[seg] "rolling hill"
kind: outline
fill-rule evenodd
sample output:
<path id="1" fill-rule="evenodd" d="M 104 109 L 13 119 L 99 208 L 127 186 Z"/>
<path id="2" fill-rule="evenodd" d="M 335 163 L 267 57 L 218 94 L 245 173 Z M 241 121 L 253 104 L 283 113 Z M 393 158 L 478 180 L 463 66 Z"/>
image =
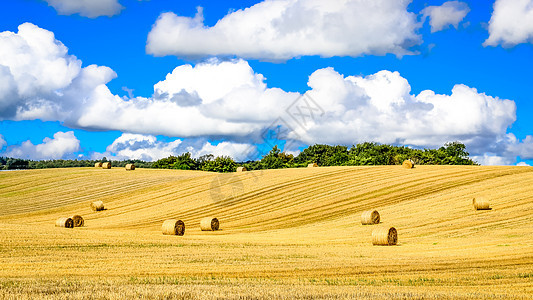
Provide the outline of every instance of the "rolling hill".
<path id="1" fill-rule="evenodd" d="M 264 298 L 292 296 L 301 297 L 407 297 L 466 298 L 507 296 L 530 297 L 533 293 L 533 167 L 427 166 L 405 169 L 399 166 L 374 166 L 370 167 L 335 167 L 271 170 L 224 174 L 190 171 L 139 169 L 130 172 L 118 167 L 108 170 L 93 168 L 58 169 L 0 172 L 0 285 L 7 296 L 28 297 L 45 294 L 60 298 L 73 292 L 71 285 L 77 286 L 79 295 L 91 295 L 93 286 L 103 286 L 101 292 L 113 297 L 151 295 L 201 298 L 205 296 L 226 297 L 244 296 Z M 377 226 L 393 226 L 398 230 L 399 244 L 391 247 L 371 246 L 371 231 Z M 186 225 L 185 236 L 165 236 L 161 234 L 161 222 L 171 218 L 182 219 Z M 85 227 L 70 229 L 54 227 L 56 218 L 80 213 L 85 219 Z M 221 231 L 201 232 L 198 221 L 205 216 L 215 216 L 221 221 Z M 368 209 L 378 209 L 382 224 L 362 226 L 360 220 L 361 212 Z M 492 210 L 474 211 L 471 199 L 480 195 L 490 200 Z M 94 213 L 88 205 L 97 199 L 105 202 L 106 210 Z"/>

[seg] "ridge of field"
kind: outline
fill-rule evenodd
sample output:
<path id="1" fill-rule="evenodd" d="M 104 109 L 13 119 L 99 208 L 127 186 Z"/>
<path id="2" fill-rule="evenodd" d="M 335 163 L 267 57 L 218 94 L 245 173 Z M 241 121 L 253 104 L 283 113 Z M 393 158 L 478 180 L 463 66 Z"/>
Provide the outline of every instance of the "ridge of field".
<path id="1" fill-rule="evenodd" d="M 220 287 L 217 296 L 283 297 L 285 288 L 301 284 L 311 295 L 349 295 L 355 285 L 362 290 L 356 297 L 366 298 L 368 285 L 377 287 L 367 297 L 394 296 L 471 298 L 503 296 L 530 297 L 533 292 L 533 192 L 533 167 L 427 166 L 405 169 L 399 166 L 373 166 L 369 167 L 330 167 L 257 171 L 223 174 L 193 171 L 139 169 L 130 172 L 118 167 L 110 170 L 94 168 L 55 169 L 0 172 L 0 288 L 5 288 L 6 295 L 31 297 L 37 291 L 30 281 L 53 288 L 64 276 L 84 287 L 95 285 L 95 278 L 110 281 L 121 287 L 142 284 L 165 294 L 175 285 L 188 285 L 193 296 L 201 297 L 206 284 Z M 377 226 L 395 226 L 399 235 L 399 245 L 392 247 L 371 246 L 371 230 Z M 182 219 L 186 225 L 185 237 L 162 236 L 161 223 L 170 218 Z M 81 213 L 87 226 L 71 229 L 53 227 L 56 218 Z M 382 225 L 364 226 L 360 223 L 361 211 L 377 208 L 381 215 Z M 204 216 L 218 217 L 222 230 L 215 232 L 200 232 L 199 221 Z M 480 195 L 490 200 L 492 211 L 474 211 L 471 199 Z M 92 212 L 88 204 L 98 200 L 105 202 L 106 211 Z M 258 295 L 261 285 L 270 292 Z M 62 297 L 64 290 L 58 289 L 53 294 Z M 285 287 L 272 294 L 272 287 Z M 124 290 L 127 297 L 134 288 Z M 230 283 L 244 288 L 229 288 Z M 454 293 L 445 293 L 452 286 Z M 394 290 L 397 294 L 382 294 Z"/>

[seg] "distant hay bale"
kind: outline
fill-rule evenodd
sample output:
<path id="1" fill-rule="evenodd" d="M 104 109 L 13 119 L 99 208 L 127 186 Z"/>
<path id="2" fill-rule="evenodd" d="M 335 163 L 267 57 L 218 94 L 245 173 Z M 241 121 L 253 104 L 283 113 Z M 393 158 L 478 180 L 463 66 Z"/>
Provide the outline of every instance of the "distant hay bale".
<path id="1" fill-rule="evenodd" d="M 102 163 L 102 168 L 105 169 L 111 169 L 112 165 L 111 166 L 111 162 L 104 162 L 106 163 Z"/>
<path id="2" fill-rule="evenodd" d="M 476 198 L 473 198 L 473 205 L 475 210 L 491 210 L 490 206 L 489 201 L 484 198 L 480 197 Z"/>
<path id="3" fill-rule="evenodd" d="M 55 226 L 57 227 L 72 228 L 74 227 L 74 223 L 72 219 L 70 218 L 61 217 L 57 219 L 56 222 Z"/>
<path id="4" fill-rule="evenodd" d="M 364 211 L 361 216 L 361 221 L 362 225 L 368 225 L 379 224 L 380 220 L 380 216 L 377 210 L 367 210 L 369 211 Z"/>
<path id="5" fill-rule="evenodd" d="M 398 237 L 397 236 L 397 230 L 393 227 L 380 227 L 382 228 L 377 228 L 372 231 L 372 241 L 373 245 L 396 245 Z"/>
<path id="6" fill-rule="evenodd" d="M 96 169 L 97 168 L 101 168 L 102 166 L 102 162 L 98 162 L 96 163 L 95 164 Z"/>
<path id="7" fill-rule="evenodd" d="M 406 160 L 402 163 L 403 167 L 409 169 L 414 168 L 415 164 L 411 159 L 407 160 Z"/>
<path id="8" fill-rule="evenodd" d="M 236 171 L 237 172 L 243 172 L 247 171 L 246 167 L 238 167 Z"/>
<path id="9" fill-rule="evenodd" d="M 91 203 L 91 207 L 93 211 L 100 211 L 104 210 L 104 205 L 103 201 L 96 201 Z"/>
<path id="10" fill-rule="evenodd" d="M 74 215 L 69 217 L 73 220 L 73 226 L 76 227 L 83 227 L 84 225 L 84 220 L 82 216 L 78 215 Z"/>
<path id="11" fill-rule="evenodd" d="M 215 231 L 219 229 L 219 222 L 217 218 L 207 217 L 200 220 L 200 227 L 202 231 Z"/>
<path id="12" fill-rule="evenodd" d="M 126 170 L 135 170 L 135 165 L 133 164 L 127 164 L 125 167 Z"/>
<path id="13" fill-rule="evenodd" d="M 310 165 L 309 163 L 307 167 L 310 168 L 318 167 L 318 164 L 316 163 L 310 163 Z"/>
<path id="14" fill-rule="evenodd" d="M 162 229 L 162 233 L 165 235 L 174 235 L 183 236 L 185 231 L 185 225 L 183 221 L 174 219 L 170 219 L 163 222 Z"/>

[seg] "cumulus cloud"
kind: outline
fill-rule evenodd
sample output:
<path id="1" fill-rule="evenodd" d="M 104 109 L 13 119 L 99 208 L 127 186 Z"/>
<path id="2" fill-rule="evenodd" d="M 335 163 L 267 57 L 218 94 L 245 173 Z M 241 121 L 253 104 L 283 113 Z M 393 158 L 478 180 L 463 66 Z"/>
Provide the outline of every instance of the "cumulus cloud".
<path id="1" fill-rule="evenodd" d="M 326 1 L 318 0 L 266 0 L 248 8 L 230 13 L 219 21 L 212 27 L 204 26 L 203 11 L 200 7 L 195 17 L 183 17 L 170 12 L 161 14 L 148 36 L 146 51 L 156 56 L 173 55 L 184 57 L 235 56 L 246 58 L 269 60 L 286 60 L 295 57 L 310 55 L 319 55 L 323 57 L 342 56 L 383 55 L 390 53 L 400 56 L 411 53 L 409 48 L 420 43 L 422 38 L 416 33 L 419 26 L 415 14 L 407 11 L 410 0 L 383 0 L 375 1 L 341 0 Z"/>
<path id="2" fill-rule="evenodd" d="M 496 0 L 494 4 L 494 9 L 488 26 L 489 36 L 483 45 L 486 46 L 496 46 L 501 45 L 505 47 L 512 47 L 521 43 L 533 43 L 533 0 Z"/>
<path id="3" fill-rule="evenodd" d="M 515 165 L 519 166 L 531 166 L 525 162 L 520 162 Z"/>
<path id="4" fill-rule="evenodd" d="M 110 68 L 91 65 L 82 69 L 82 62 L 74 56 L 68 54 L 68 49 L 60 41 L 56 40 L 53 33 L 29 23 L 20 24 L 18 33 L 6 31 L 0 33 L 0 119 L 21 120 L 39 119 L 44 120 L 62 120 L 77 119 L 82 107 L 98 89 L 106 89 L 105 84 L 117 75 Z"/>
<path id="5" fill-rule="evenodd" d="M 110 17 L 114 15 L 119 14 L 124 7 L 116 0 L 48 0 L 44 0 L 57 11 L 60 15 L 67 15 L 78 14 L 85 17 L 92 18 L 96 18 L 102 16 L 106 16 Z"/>
<path id="6" fill-rule="evenodd" d="M 429 6 L 423 9 L 420 13 L 423 15 L 424 21 L 428 16 L 430 20 L 431 31 L 432 33 L 440 31 L 451 25 L 457 29 L 459 24 L 465 17 L 469 13 L 470 9 L 466 3 L 458 1 L 449 1 L 444 3 L 440 6 Z"/>
<path id="7" fill-rule="evenodd" d="M 177 139 L 170 141 L 163 141 L 152 135 L 147 135 L 124 133 L 105 149 L 107 150 L 103 153 L 94 153 L 91 155 L 93 159 L 101 159 L 103 156 L 117 160 L 134 159 L 138 159 L 146 161 L 153 161 L 173 155 L 176 156 L 188 152 L 195 158 L 208 154 L 212 154 L 215 156 L 229 156 L 237 160 L 242 160 L 246 159 L 246 154 L 255 149 L 254 145 L 229 142 L 222 142 L 215 145 L 203 139 L 189 139 L 187 140 Z"/>
<path id="8" fill-rule="evenodd" d="M 80 141 L 75 136 L 73 131 L 69 131 L 67 132 L 58 132 L 53 135 L 53 138 L 46 137 L 43 141 L 43 143 L 35 145 L 29 140 L 24 142 L 20 145 L 9 145 L 2 156 L 36 160 L 53 159 L 64 159 L 73 157 L 73 153 L 80 151 Z"/>
<path id="9" fill-rule="evenodd" d="M 277 144 L 276 140 L 287 141 L 286 150 L 296 151 L 298 146 L 320 143 L 349 145 L 366 141 L 410 145 L 418 147 L 438 147 L 449 141 L 460 141 L 466 144 L 470 153 L 483 158 L 487 154 L 509 158 L 513 153 L 530 158 L 532 140 L 516 141 L 506 131 L 516 119 L 516 106 L 514 101 L 487 95 L 473 88 L 460 84 L 455 85 L 449 94 L 437 94 L 429 89 L 416 95 L 412 94 L 409 82 L 398 73 L 385 70 L 366 76 L 345 76 L 330 68 L 319 69 L 309 76 L 308 84 L 310 89 L 304 94 L 289 92 L 273 87 L 267 87 L 264 76 L 254 71 L 246 61 L 240 59 L 224 61 L 213 59 L 199 64 L 178 66 L 163 80 L 155 84 L 153 97 L 138 97 L 125 99 L 111 93 L 106 84 L 117 75 L 110 68 L 93 65 L 83 67 L 77 58 L 68 54 L 67 48 L 54 38 L 54 34 L 31 24 L 22 24 L 18 33 L 0 32 L 0 120 L 31 120 L 35 119 L 60 121 L 66 126 L 86 129 L 115 130 L 138 134 L 143 136 L 124 136 L 113 144 L 107 151 L 118 157 L 140 158 L 150 160 L 188 151 L 196 154 L 212 152 L 216 154 L 233 153 L 234 159 L 249 144 Z M 156 139 L 157 135 L 187 139 L 162 144 Z M 228 142 L 211 144 L 213 140 Z"/>

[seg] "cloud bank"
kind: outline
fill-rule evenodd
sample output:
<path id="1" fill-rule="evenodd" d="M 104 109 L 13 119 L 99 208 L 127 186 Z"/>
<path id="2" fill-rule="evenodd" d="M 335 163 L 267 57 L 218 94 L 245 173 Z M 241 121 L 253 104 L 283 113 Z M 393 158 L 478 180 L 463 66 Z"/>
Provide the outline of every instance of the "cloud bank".
<path id="1" fill-rule="evenodd" d="M 298 56 L 317 55 L 324 57 L 341 56 L 382 55 L 391 53 L 400 56 L 410 54 L 410 47 L 421 43 L 421 38 L 416 32 L 419 26 L 415 14 L 407 11 L 410 0 L 378 0 L 374 1 L 342 0 L 323 1 L 319 0 L 266 0 L 248 8 L 230 13 L 211 27 L 205 26 L 203 22 L 203 11 L 201 7 L 194 18 L 179 16 L 171 12 L 161 14 L 148 36 L 146 49 L 148 53 L 158 56 L 171 55 L 182 57 L 238 56 L 244 58 L 268 60 L 287 60 Z"/>
<path id="2" fill-rule="evenodd" d="M 429 89 L 416 95 L 412 94 L 409 82 L 398 73 L 385 70 L 366 76 L 343 75 L 330 68 L 316 70 L 308 79 L 309 90 L 302 94 L 266 86 L 263 75 L 255 72 L 245 60 L 221 61 L 214 59 L 198 64 L 178 66 L 161 81 L 154 85 L 154 94 L 149 98 L 140 97 L 125 99 L 111 93 L 106 84 L 117 75 L 110 68 L 93 65 L 82 67 L 82 62 L 68 52 L 67 48 L 48 31 L 28 23 L 20 25 L 18 33 L 0 32 L 0 120 L 42 120 L 59 121 L 72 128 L 114 130 L 138 135 L 126 135 L 111 145 L 107 152 L 120 156 L 152 160 L 181 149 L 200 155 L 204 153 L 230 153 L 236 158 L 252 144 L 262 144 L 266 139 L 266 134 L 281 128 L 284 134 L 277 136 L 281 140 L 291 140 L 288 150 L 293 150 L 302 145 L 320 143 L 349 145 L 366 141 L 410 145 L 418 147 L 436 147 L 450 141 L 462 141 L 472 154 L 483 158 L 484 154 L 501 157 L 533 157 L 532 140 L 528 137 L 521 142 L 506 133 L 516 119 L 516 106 L 514 101 L 487 95 L 473 88 L 460 84 L 455 85 L 449 94 L 437 94 Z M 158 135 L 185 139 L 165 145 L 153 137 Z M 29 153 L 37 153 L 35 145 L 26 144 Z M 215 145 L 207 142 L 214 140 L 226 141 Z"/>
<path id="3" fill-rule="evenodd" d="M 496 46 L 501 45 L 504 47 L 512 47 L 521 43 L 533 43 L 533 0 L 496 0 L 491 18 L 489 22 L 489 36 L 483 45 L 486 46 Z"/>
<path id="4" fill-rule="evenodd" d="M 102 16 L 106 16 L 110 17 L 114 15 L 119 14 L 124 7 L 116 0 L 43 0 L 48 3 L 48 5 L 53 7 L 59 14 L 64 15 L 80 14 L 78 15 L 91 18 L 96 18 Z"/>
<path id="5" fill-rule="evenodd" d="M 453 26 L 457 29 L 459 24 L 466 16 L 469 13 L 470 9 L 466 3 L 458 1 L 449 1 L 444 3 L 440 6 L 429 6 L 425 8 L 420 12 L 425 20 L 428 16 L 430 20 L 431 31 L 432 33 L 444 30 L 449 26 Z"/>

